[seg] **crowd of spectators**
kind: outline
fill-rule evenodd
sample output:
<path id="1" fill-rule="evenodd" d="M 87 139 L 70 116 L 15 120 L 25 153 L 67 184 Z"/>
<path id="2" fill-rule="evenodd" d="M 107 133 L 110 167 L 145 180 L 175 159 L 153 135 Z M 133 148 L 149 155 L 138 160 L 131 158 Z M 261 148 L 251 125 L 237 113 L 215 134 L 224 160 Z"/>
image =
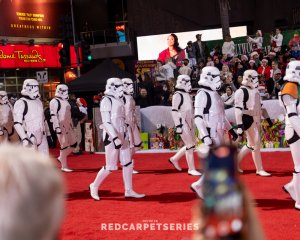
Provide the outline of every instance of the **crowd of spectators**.
<path id="1" fill-rule="evenodd" d="M 191 76 L 193 89 L 197 90 L 199 80 L 202 68 L 206 66 L 216 66 L 220 71 L 220 76 L 224 84 L 220 92 L 227 108 L 233 105 L 234 93 L 240 86 L 243 76 L 244 70 L 253 69 L 257 71 L 259 76 L 259 91 L 261 96 L 264 100 L 278 98 L 278 93 L 284 82 L 283 79 L 288 62 L 295 60 L 300 60 L 300 39 L 298 33 L 295 33 L 288 45 L 282 45 L 283 39 L 280 29 L 276 28 L 275 33 L 270 33 L 270 43 L 264 42 L 264 37 L 261 31 L 258 29 L 254 37 L 247 37 L 247 41 L 251 46 L 252 51 L 247 54 L 237 54 L 235 44 L 229 35 L 225 37 L 222 47 L 217 46 L 209 52 L 205 42 L 201 41 L 201 34 L 197 34 L 195 42 L 189 41 L 185 49 L 179 47 L 178 39 L 175 34 L 171 34 L 168 38 L 168 48 L 161 52 L 158 57 L 157 66 L 154 71 L 145 72 L 143 76 L 137 75 L 137 82 L 139 93 L 136 99 L 136 104 L 141 106 L 141 108 L 156 105 L 161 105 L 170 106 L 172 97 L 175 90 L 176 78 L 179 74 L 186 74 Z"/>

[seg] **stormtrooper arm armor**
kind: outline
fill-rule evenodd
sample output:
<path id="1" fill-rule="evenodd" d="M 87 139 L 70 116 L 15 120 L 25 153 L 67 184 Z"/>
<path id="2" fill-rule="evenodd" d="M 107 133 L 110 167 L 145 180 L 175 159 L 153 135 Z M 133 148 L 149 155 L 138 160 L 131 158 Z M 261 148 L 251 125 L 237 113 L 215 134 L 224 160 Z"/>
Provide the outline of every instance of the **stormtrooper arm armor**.
<path id="1" fill-rule="evenodd" d="M 235 115 L 237 127 L 237 132 L 240 136 L 243 132 L 244 127 L 243 124 L 242 120 L 244 105 L 243 107 L 243 102 L 244 96 L 243 91 L 240 89 L 238 89 L 235 94 L 235 103 L 234 101 L 235 108 Z"/>
<path id="2" fill-rule="evenodd" d="M 206 127 L 206 124 L 204 118 L 204 110 L 206 106 L 207 102 L 207 98 L 206 94 L 202 91 L 201 91 L 196 95 L 195 102 L 195 123 L 197 128 L 199 132 L 200 137 L 207 145 L 211 145 L 208 143 L 211 142 L 211 138 Z M 210 140 L 210 141 L 205 140 L 208 139 Z"/>
<path id="3" fill-rule="evenodd" d="M 300 118 L 297 112 L 297 107 L 296 105 L 297 101 L 298 100 L 289 95 L 283 95 L 282 98 L 282 100 L 286 108 L 287 114 L 289 121 L 293 128 L 300 137 Z"/>
<path id="4" fill-rule="evenodd" d="M 176 128 L 176 132 L 180 134 L 182 133 L 182 126 L 183 128 L 182 120 L 180 115 L 179 108 L 182 103 L 181 104 L 182 99 L 180 95 L 180 94 L 176 93 L 178 94 L 174 94 L 172 100 L 172 117 Z"/>
<path id="5" fill-rule="evenodd" d="M 14 127 L 15 129 L 22 141 L 26 140 L 29 142 L 30 142 L 24 128 L 23 123 L 23 114 L 25 110 L 25 103 L 21 100 L 17 100 L 14 106 L 13 114 L 14 122 Z"/>
<path id="6" fill-rule="evenodd" d="M 111 120 L 112 102 L 106 96 L 101 102 L 100 109 L 102 120 L 102 127 L 113 140 L 114 142 L 115 143 L 117 139 L 119 143 L 114 145 L 120 145 L 120 141 L 118 138 L 118 136 L 112 124 L 111 125 Z"/>
<path id="7" fill-rule="evenodd" d="M 58 114 L 57 116 L 58 110 L 58 104 L 57 100 L 54 99 L 50 101 L 50 107 L 51 121 L 53 125 L 53 129 L 56 133 L 57 134 L 61 134 L 61 130 L 59 125 Z"/>

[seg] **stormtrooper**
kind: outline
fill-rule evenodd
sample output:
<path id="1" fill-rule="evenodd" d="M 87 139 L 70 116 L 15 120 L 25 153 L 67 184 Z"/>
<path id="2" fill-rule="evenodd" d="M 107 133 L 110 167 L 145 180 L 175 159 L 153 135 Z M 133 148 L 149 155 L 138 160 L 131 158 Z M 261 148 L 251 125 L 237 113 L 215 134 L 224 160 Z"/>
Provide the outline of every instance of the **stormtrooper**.
<path id="1" fill-rule="evenodd" d="M 39 86 L 38 82 L 34 79 L 26 79 L 23 84 L 21 92 L 22 97 L 15 102 L 13 113 L 14 127 L 18 134 L 22 142 L 23 146 L 32 147 L 45 154 L 49 154 L 48 145 L 46 135 L 46 129 L 43 105 L 40 99 Z"/>
<path id="2" fill-rule="evenodd" d="M 71 114 L 71 107 L 68 101 L 68 87 L 64 84 L 60 84 L 56 86 L 55 96 L 50 102 L 50 108 L 51 120 L 54 132 L 56 133 L 58 140 L 60 144 L 60 154 L 58 159 L 61 163 L 61 170 L 65 172 L 72 172 L 72 170 L 68 168 L 67 160 L 67 156 L 73 151 L 77 144 L 75 136 L 73 129 Z"/>
<path id="3" fill-rule="evenodd" d="M 185 153 L 188 166 L 188 175 L 199 176 L 202 174 L 196 170 L 194 162 L 194 157 L 193 153 L 195 148 L 195 129 L 193 121 L 193 105 L 192 100 L 190 95 L 191 89 L 191 78 L 187 75 L 179 75 L 177 79 L 175 91 L 173 95 L 172 102 L 172 114 L 173 120 L 175 124 L 176 129 L 176 133 L 180 135 L 185 145 L 173 156 L 168 160 L 178 171 L 182 170 L 179 164 L 180 159 Z"/>
<path id="4" fill-rule="evenodd" d="M 226 117 L 224 107 L 224 103 L 217 91 L 221 89 L 222 84 L 222 80 L 220 78 L 220 71 L 216 67 L 208 66 L 203 68 L 200 77 L 200 79 L 198 83 L 200 88 L 196 96 L 195 101 L 195 113 L 194 120 L 199 132 L 199 137 L 206 146 L 217 146 L 221 145 L 224 141 L 224 129 L 228 130 L 232 137 L 234 142 L 238 137 L 231 125 Z M 199 180 L 191 185 L 191 189 L 201 198 L 203 198 L 202 188 L 204 179 L 204 174 Z"/>
<path id="5" fill-rule="evenodd" d="M 100 104 L 100 110 L 103 124 L 101 126 L 103 129 L 103 135 L 105 150 L 106 165 L 99 171 L 93 183 L 89 185 L 91 197 L 95 200 L 100 200 L 98 193 L 98 188 L 107 176 L 113 171 L 118 169 L 117 163 L 119 159 L 122 166 L 123 179 L 125 188 L 125 197 L 138 198 L 142 198 L 146 195 L 137 193 L 133 191 L 132 182 L 132 176 L 133 168 L 127 131 L 127 128 L 125 116 L 125 108 L 123 100 L 123 84 L 120 78 L 108 78 L 106 86 L 105 95 Z"/>
<path id="6" fill-rule="evenodd" d="M 133 97 L 132 96 L 134 92 L 133 83 L 132 79 L 128 78 L 123 78 L 122 81 L 123 83 L 124 95 L 123 99 L 125 107 L 125 115 L 126 119 L 125 121 L 128 127 L 127 129 L 129 138 L 131 157 L 131 159 L 135 152 L 136 148 L 140 148 L 142 146 L 142 142 L 140 136 L 140 132 L 137 123 L 137 121 L 135 113 L 135 101 Z M 133 174 L 137 174 L 138 172 L 139 171 L 133 170 Z M 134 163 L 132 158 L 132 160 L 132 165 Z"/>
<path id="7" fill-rule="evenodd" d="M 286 70 L 286 75 L 283 79 L 287 81 L 283 86 L 279 96 L 280 105 L 283 106 L 286 112 L 285 121 L 286 125 L 285 130 L 285 136 L 290 147 L 293 160 L 294 164 L 294 171 L 292 180 L 290 182 L 283 186 L 283 190 L 290 194 L 290 195 L 295 202 L 295 208 L 300 211 L 300 139 L 300 115 L 299 117 L 300 112 L 298 88 L 300 81 L 300 61 L 296 60 L 289 63 Z"/>
<path id="8" fill-rule="evenodd" d="M 236 91 L 235 96 L 235 114 L 237 126 L 237 134 L 242 135 L 244 131 L 246 133 L 247 143 L 241 150 L 238 157 L 239 162 L 243 159 L 246 154 L 252 152 L 252 156 L 256 169 L 256 174 L 263 177 L 272 175 L 263 169 L 263 167 L 260 149 L 261 143 L 260 134 L 261 112 L 261 100 L 257 89 L 259 84 L 257 71 L 253 70 L 245 70 L 243 77 L 242 86 Z M 242 171 L 240 168 L 239 170 L 241 173 Z"/>
<path id="9" fill-rule="evenodd" d="M 5 91 L 0 91 L 0 143 L 4 141 L 16 142 L 20 141 L 18 135 L 14 129 L 13 116 L 12 114 L 13 108 L 8 99 L 7 92 Z"/>

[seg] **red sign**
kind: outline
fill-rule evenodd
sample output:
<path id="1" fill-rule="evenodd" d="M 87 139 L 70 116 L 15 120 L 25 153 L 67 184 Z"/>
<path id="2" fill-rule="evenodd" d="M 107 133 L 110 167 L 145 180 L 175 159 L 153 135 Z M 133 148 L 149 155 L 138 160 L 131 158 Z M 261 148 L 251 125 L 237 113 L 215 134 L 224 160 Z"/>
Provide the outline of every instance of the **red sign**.
<path id="1" fill-rule="evenodd" d="M 0 68 L 60 68 L 61 66 L 59 60 L 59 53 L 60 48 L 56 46 L 48 45 L 37 45 L 33 46 L 25 45 L 7 45 L 5 46 L 0 46 Z M 72 66 L 76 66 L 76 55 L 73 46 L 70 50 L 71 54 L 71 60 Z"/>

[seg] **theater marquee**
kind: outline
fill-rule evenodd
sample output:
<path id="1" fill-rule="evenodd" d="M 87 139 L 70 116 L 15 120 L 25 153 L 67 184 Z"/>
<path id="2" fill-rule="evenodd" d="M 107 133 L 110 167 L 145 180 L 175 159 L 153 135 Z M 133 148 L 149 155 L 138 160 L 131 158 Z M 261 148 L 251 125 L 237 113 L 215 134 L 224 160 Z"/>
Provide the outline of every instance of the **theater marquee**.
<path id="1" fill-rule="evenodd" d="M 68 1 L 60 0 L 0 0 L 0 7 L 1 11 L 0 18 L 0 36 L 25 37 L 29 37 L 54 38 L 59 37 L 60 33 L 62 29 L 60 29 L 61 23 L 61 19 L 68 14 L 70 10 L 70 6 L 68 5 Z"/>

